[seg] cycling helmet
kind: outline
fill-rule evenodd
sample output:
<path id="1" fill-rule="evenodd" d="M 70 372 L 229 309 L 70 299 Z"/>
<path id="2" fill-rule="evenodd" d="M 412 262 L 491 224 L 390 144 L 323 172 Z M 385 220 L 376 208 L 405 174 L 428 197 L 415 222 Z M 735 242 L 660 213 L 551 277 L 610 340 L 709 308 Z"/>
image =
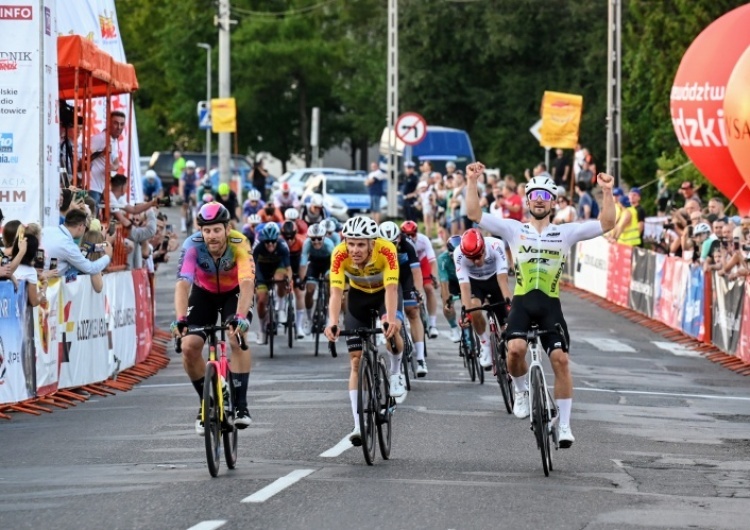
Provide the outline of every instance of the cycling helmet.
<path id="1" fill-rule="evenodd" d="M 291 191 L 291 187 L 289 183 L 290 182 L 283 182 L 280 187 L 281 192 L 284 194 L 286 194 L 290 192 Z"/>
<path id="2" fill-rule="evenodd" d="M 326 231 L 324 227 L 320 224 L 317 223 L 310 226 L 307 233 L 308 237 L 317 237 L 321 238 L 326 236 Z"/>
<path id="3" fill-rule="evenodd" d="M 196 168 L 196 164 L 194 161 L 190 160 L 188 160 L 185 164 L 185 168 L 188 169 L 194 169 Z"/>
<path id="4" fill-rule="evenodd" d="M 378 235 L 378 225 L 373 219 L 363 216 L 357 216 L 351 218 L 346 221 L 343 227 L 343 233 L 344 237 L 358 239 L 375 239 Z M 328 222 L 329 220 L 323 221 Z"/>
<path id="5" fill-rule="evenodd" d="M 152 169 L 150 169 L 145 172 L 145 177 L 149 179 L 154 179 L 158 178 L 158 174 Z"/>
<path id="6" fill-rule="evenodd" d="M 324 203 L 322 195 L 316 193 L 311 196 L 310 202 L 310 206 L 323 207 Z"/>
<path id="7" fill-rule="evenodd" d="M 332 219 L 324 219 L 324 220 L 319 223 L 325 228 L 325 229 L 327 233 L 332 233 L 336 231 L 337 231 L 337 226 L 336 222 Z M 377 224 L 374 225 L 377 227 Z M 352 237 L 354 236 L 349 236 Z"/>
<path id="8" fill-rule="evenodd" d="M 401 224 L 401 232 L 409 236 L 415 236 L 418 232 L 418 225 L 413 221 L 406 221 Z"/>
<path id="9" fill-rule="evenodd" d="M 267 223 L 263 228 L 260 233 L 259 238 L 262 242 L 275 241 L 279 238 L 280 232 L 278 225 L 275 223 Z"/>
<path id="10" fill-rule="evenodd" d="M 380 224 L 379 230 L 379 237 L 380 237 L 389 241 L 395 243 L 401 232 L 397 224 L 391 221 L 387 221 Z"/>
<path id="11" fill-rule="evenodd" d="M 262 221 L 261 217 L 257 214 L 252 214 L 248 216 L 247 220 L 248 224 L 253 225 L 257 225 L 261 223 Z"/>
<path id="12" fill-rule="evenodd" d="M 207 203 L 213 202 L 214 200 L 214 198 L 212 194 L 210 193 L 204 193 L 201 199 L 204 204 Z"/>
<path id="13" fill-rule="evenodd" d="M 289 221 L 294 221 L 298 219 L 299 219 L 299 211 L 295 208 L 288 208 L 285 212 L 285 219 Z"/>
<path id="14" fill-rule="evenodd" d="M 544 190 L 550 193 L 553 197 L 553 199 L 557 197 L 558 191 L 557 187 L 552 179 L 547 176 L 540 175 L 532 178 L 525 186 L 525 193 L 527 197 L 533 190 Z"/>
<path id="15" fill-rule="evenodd" d="M 218 191 L 219 195 L 224 196 L 229 195 L 230 193 L 230 189 L 229 184 L 225 183 L 221 183 L 218 187 Z"/>
<path id="16" fill-rule="evenodd" d="M 285 239 L 290 238 L 294 238 L 297 233 L 297 227 L 294 221 L 287 220 L 283 223 L 281 228 L 281 232 Z"/>
<path id="17" fill-rule="evenodd" d="M 693 231 L 693 235 L 696 236 L 703 234 L 710 234 L 711 232 L 711 227 L 706 223 L 700 222 L 702 223 L 697 224 L 694 229 Z"/>
<path id="18" fill-rule="evenodd" d="M 261 197 L 261 195 L 259 191 L 255 189 L 249 190 L 247 197 L 249 201 L 259 201 Z"/>
<path id="19" fill-rule="evenodd" d="M 221 223 L 226 225 L 230 220 L 231 217 L 229 211 L 221 204 L 217 202 L 210 202 L 203 205 L 200 210 L 197 217 L 197 223 L 199 227 Z"/>
<path id="20" fill-rule="evenodd" d="M 474 259 L 483 255 L 485 250 L 485 243 L 484 238 L 478 229 L 473 228 L 466 231 L 460 238 L 460 248 L 462 253 L 469 259 Z"/>
<path id="21" fill-rule="evenodd" d="M 461 243 L 461 236 L 457 235 L 454 235 L 449 238 L 446 244 L 446 249 L 447 247 L 448 252 L 452 254 L 454 252 L 455 248 L 459 247 Z"/>

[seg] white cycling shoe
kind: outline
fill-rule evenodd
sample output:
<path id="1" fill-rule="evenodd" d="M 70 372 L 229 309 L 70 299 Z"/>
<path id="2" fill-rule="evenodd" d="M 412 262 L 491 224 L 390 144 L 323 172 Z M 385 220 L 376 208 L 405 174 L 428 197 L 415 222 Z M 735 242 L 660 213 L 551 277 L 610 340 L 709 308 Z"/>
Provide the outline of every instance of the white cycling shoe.
<path id="1" fill-rule="evenodd" d="M 515 392 L 515 401 L 513 411 L 514 416 L 520 419 L 526 418 L 530 416 L 529 391 L 524 391 L 522 392 Z"/>
<path id="2" fill-rule="evenodd" d="M 558 432 L 558 440 L 560 448 L 570 448 L 574 442 L 575 438 L 569 425 L 560 424 Z"/>

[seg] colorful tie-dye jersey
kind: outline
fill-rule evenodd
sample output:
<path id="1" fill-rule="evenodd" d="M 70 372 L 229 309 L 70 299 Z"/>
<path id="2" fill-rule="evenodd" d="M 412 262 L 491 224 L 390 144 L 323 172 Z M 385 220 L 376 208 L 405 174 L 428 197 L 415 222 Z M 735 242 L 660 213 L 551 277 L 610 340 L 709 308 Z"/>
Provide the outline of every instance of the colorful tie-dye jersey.
<path id="1" fill-rule="evenodd" d="M 243 234 L 235 230 L 231 230 L 228 235 L 228 244 L 225 252 L 217 261 L 210 255 L 201 233 L 197 232 L 184 241 L 178 266 L 177 279 L 188 281 L 206 291 L 214 293 L 225 293 L 233 290 L 244 280 L 253 280 L 255 276 L 255 267 L 248 240 Z"/>

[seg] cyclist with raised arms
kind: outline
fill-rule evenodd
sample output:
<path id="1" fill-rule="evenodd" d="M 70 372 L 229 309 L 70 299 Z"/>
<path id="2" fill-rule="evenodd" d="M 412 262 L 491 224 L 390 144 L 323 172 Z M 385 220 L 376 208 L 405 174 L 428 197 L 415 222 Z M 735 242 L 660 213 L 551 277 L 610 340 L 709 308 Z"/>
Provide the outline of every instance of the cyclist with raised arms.
<path id="1" fill-rule="evenodd" d="M 325 229 L 319 224 L 313 224 L 308 229 L 307 238 L 304 243 L 300 259 L 300 277 L 305 279 L 305 304 L 307 319 L 306 334 L 310 334 L 313 317 L 313 299 L 315 288 L 319 278 L 327 275 L 331 264 L 331 256 L 335 245 L 326 236 Z"/>
<path id="2" fill-rule="evenodd" d="M 416 249 L 420 264 L 423 280 L 423 286 L 426 299 L 426 303 L 429 320 L 429 325 L 428 334 L 430 338 L 438 338 L 438 331 L 436 326 L 437 310 L 437 297 L 435 291 L 435 285 L 432 279 L 437 277 L 437 269 L 436 256 L 430 240 L 426 235 L 418 232 L 418 225 L 413 221 L 405 221 L 401 226 L 401 231 L 410 238 Z"/>
<path id="3" fill-rule="evenodd" d="M 305 238 L 297 233 L 297 227 L 294 221 L 287 220 L 282 224 L 281 233 L 288 246 L 290 254 L 290 264 L 292 273 L 296 315 L 296 335 L 297 339 L 301 339 L 305 337 L 304 327 L 305 313 L 303 291 L 303 285 L 300 279 L 300 263 L 303 246 L 305 242 Z M 280 321 L 282 323 L 286 323 L 286 311 Z M 286 213 L 293 212 L 297 210 L 289 209 Z"/>
<path id="4" fill-rule="evenodd" d="M 275 308 L 267 308 L 268 296 L 268 290 L 272 285 L 269 280 L 275 280 L 279 281 L 287 279 L 286 283 L 276 283 L 278 301 L 283 302 L 287 293 L 288 285 L 291 285 L 292 278 L 289 249 L 286 243 L 280 237 L 280 229 L 276 223 L 267 223 L 258 234 L 258 240 L 253 250 L 253 255 L 256 265 L 256 294 L 258 306 L 257 310 L 260 323 L 260 328 L 257 339 L 257 344 L 266 344 L 266 330 L 268 311 Z M 285 314 L 286 306 L 278 308 Z"/>
<path id="5" fill-rule="evenodd" d="M 478 307 L 485 303 L 502 303 L 509 302 L 510 294 L 508 283 L 508 264 L 504 249 L 504 243 L 496 238 L 490 237 L 485 238 L 477 228 L 470 228 L 461 237 L 459 248 L 454 251 L 454 260 L 456 273 L 459 284 L 461 301 L 464 307 Z M 461 322 L 462 327 L 472 326 L 480 338 L 481 348 L 480 365 L 487 370 L 492 366 L 492 355 L 485 318 L 478 312 L 466 314 L 466 320 Z M 507 312 L 505 305 L 494 311 L 500 324 L 504 323 Z"/>
<path id="6" fill-rule="evenodd" d="M 183 367 L 202 401 L 205 376 L 205 362 L 202 352 L 207 337 L 202 333 L 190 333 L 189 328 L 215 324 L 220 310 L 222 322 L 231 321 L 231 330 L 230 334 L 232 383 L 236 391 L 236 404 L 237 410 L 235 425 L 242 430 L 252 423 L 247 404 L 247 391 L 251 362 L 250 350 L 240 350 L 237 336 L 248 331 L 250 324 L 255 278 L 254 262 L 248 240 L 240 233 L 227 227 L 232 215 L 219 203 L 212 202 L 205 205 L 200 209 L 196 220 L 200 230 L 185 240 L 179 261 L 175 291 L 175 302 L 176 319 L 170 326 L 173 335 L 182 337 L 182 351 Z M 203 435 L 204 430 L 199 411 L 195 424 L 196 433 Z"/>
<path id="7" fill-rule="evenodd" d="M 533 323 L 537 323 L 541 329 L 552 332 L 541 337 L 543 346 L 548 353 L 555 376 L 554 395 L 560 412 L 559 435 L 560 448 L 569 448 L 575 440 L 570 425 L 573 383 L 569 365 L 569 356 L 562 346 L 570 344 L 566 325 L 559 298 L 559 282 L 570 247 L 580 241 L 595 238 L 615 227 L 615 205 L 612 191 L 614 178 L 601 172 L 596 178 L 603 193 L 603 204 L 599 220 L 555 225 L 550 222 L 550 215 L 558 189 L 548 176 L 536 176 L 526 184 L 525 193 L 531 219 L 526 223 L 482 213 L 477 194 L 477 180 L 486 167 L 478 162 L 467 166 L 467 216 L 482 228 L 501 237 L 509 245 L 515 260 L 516 285 L 506 330 L 508 340 L 508 366 L 516 392 L 514 414 L 520 418 L 529 417 L 527 348 L 526 335 Z M 554 331 L 557 324 L 562 325 L 566 340 Z"/>
<path id="8" fill-rule="evenodd" d="M 398 402 L 402 402 L 406 395 L 404 378 L 400 373 L 403 342 L 399 333 L 403 316 L 399 310 L 401 302 L 399 294 L 399 268 L 396 250 L 392 243 L 378 237 L 378 224 L 369 217 L 357 216 L 347 220 L 343 228 L 344 242 L 335 247 L 331 258 L 329 320 L 324 334 L 331 341 L 335 341 L 339 334 L 337 326 L 340 314 L 345 281 L 348 277 L 350 286 L 344 322 L 344 329 L 371 328 L 371 310 L 377 310 L 384 323 L 384 334 L 386 339 L 395 338 L 397 352 L 390 352 L 390 393 Z M 357 407 L 358 370 L 363 348 L 360 337 L 347 337 L 347 345 L 350 355 L 349 394 L 355 427 L 348 437 L 352 444 L 357 447 L 362 444 Z M 391 342 L 386 340 L 389 351 Z"/>
<path id="9" fill-rule="evenodd" d="M 461 236 L 456 235 L 450 237 L 446 243 L 446 252 L 441 253 L 437 258 L 438 268 L 438 275 L 443 303 L 443 313 L 449 324 L 450 328 L 451 340 L 456 343 L 461 340 L 461 332 L 456 319 L 456 314 L 454 304 L 455 300 L 460 298 L 461 293 L 456 271 L 453 255 L 455 249 L 459 247 L 461 240 Z"/>
<path id="10" fill-rule="evenodd" d="M 428 372 L 424 352 L 424 327 L 420 315 L 415 289 L 417 293 L 422 291 L 422 278 L 420 264 L 416 251 L 410 239 L 402 235 L 398 225 L 390 220 L 380 224 L 379 231 L 380 237 L 393 243 L 397 250 L 399 262 L 399 282 L 403 298 L 404 311 L 409 321 L 412 339 L 414 343 L 417 363 L 417 377 L 425 377 Z"/>

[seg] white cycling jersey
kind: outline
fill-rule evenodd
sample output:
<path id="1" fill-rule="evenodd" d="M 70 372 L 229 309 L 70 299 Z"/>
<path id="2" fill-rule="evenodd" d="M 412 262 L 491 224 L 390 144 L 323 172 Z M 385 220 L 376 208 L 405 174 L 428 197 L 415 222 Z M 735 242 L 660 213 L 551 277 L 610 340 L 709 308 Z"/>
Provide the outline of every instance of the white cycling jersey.
<path id="1" fill-rule="evenodd" d="M 568 223 L 560 225 L 550 224 L 540 233 L 531 224 L 509 219 L 504 219 L 484 213 L 479 224 L 481 228 L 499 236 L 508 243 L 514 257 L 516 278 L 515 295 L 522 295 L 534 290 L 539 290 L 553 298 L 559 298 L 559 281 L 571 246 L 578 242 L 600 236 L 603 232 L 600 221 L 594 220 L 578 223 Z"/>
<path id="2" fill-rule="evenodd" d="M 287 208 L 292 207 L 297 208 L 300 203 L 296 193 L 292 191 L 285 197 L 283 193 L 280 190 L 275 193 L 273 197 L 273 201 L 277 208 Z"/>
<path id="3" fill-rule="evenodd" d="M 417 233 L 416 241 L 410 238 L 416 249 L 417 255 L 420 261 L 425 258 L 429 261 L 436 261 L 436 256 L 430 240 L 427 236 L 421 233 Z"/>
<path id="4" fill-rule="evenodd" d="M 477 266 L 473 261 L 465 256 L 458 246 L 454 251 L 454 260 L 456 271 L 456 276 L 459 283 L 469 283 L 470 279 L 481 280 L 487 280 L 499 274 L 507 274 L 508 270 L 508 263 L 504 250 L 505 246 L 503 241 L 493 237 L 485 237 L 485 253 L 482 265 Z"/>

